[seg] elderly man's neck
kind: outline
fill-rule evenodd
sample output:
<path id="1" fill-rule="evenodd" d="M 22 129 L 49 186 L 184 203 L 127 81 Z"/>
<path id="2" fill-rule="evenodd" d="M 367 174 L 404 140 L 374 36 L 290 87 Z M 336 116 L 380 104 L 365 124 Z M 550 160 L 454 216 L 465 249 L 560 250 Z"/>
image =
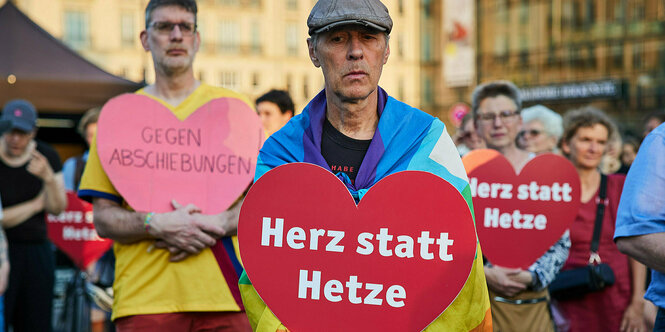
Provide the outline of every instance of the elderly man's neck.
<path id="1" fill-rule="evenodd" d="M 192 70 L 189 70 L 184 72 L 167 74 L 163 73 L 157 73 L 155 83 L 145 88 L 145 92 L 158 98 L 173 106 L 177 106 L 196 90 L 201 83 L 195 79 Z"/>
<path id="2" fill-rule="evenodd" d="M 378 110 L 378 93 L 375 89 L 368 97 L 362 99 L 346 100 L 342 100 L 336 96 L 332 96 L 326 90 L 327 104 L 327 109 L 326 116 L 329 122 L 339 131 L 346 136 L 354 139 L 363 140 L 372 139 L 379 121 Z"/>

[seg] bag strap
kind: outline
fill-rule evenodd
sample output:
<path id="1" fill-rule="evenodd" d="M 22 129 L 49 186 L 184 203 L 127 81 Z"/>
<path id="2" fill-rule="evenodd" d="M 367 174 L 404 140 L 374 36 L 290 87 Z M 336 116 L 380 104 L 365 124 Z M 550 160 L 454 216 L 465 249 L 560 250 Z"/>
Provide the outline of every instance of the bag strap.
<path id="1" fill-rule="evenodd" d="M 82 174 L 84 170 L 86 162 L 83 160 L 83 156 L 81 155 L 76 158 L 75 170 L 74 175 L 74 191 L 78 191 L 78 187 L 79 187 L 82 176 Z"/>
<path id="2" fill-rule="evenodd" d="M 589 263 L 593 263 L 595 261 L 600 264 L 600 258 L 598 255 L 598 250 L 600 237 L 602 229 L 602 223 L 604 216 L 606 202 L 607 182 L 607 177 L 605 174 L 601 174 L 601 178 L 599 192 L 599 197 L 597 203 L 597 207 L 596 216 L 593 233 L 591 244 L 591 255 Z"/>

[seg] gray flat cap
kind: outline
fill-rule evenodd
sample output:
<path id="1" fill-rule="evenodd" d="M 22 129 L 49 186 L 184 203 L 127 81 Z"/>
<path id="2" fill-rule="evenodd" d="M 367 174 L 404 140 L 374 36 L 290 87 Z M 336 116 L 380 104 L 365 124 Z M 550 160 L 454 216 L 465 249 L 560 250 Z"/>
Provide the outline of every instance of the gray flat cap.
<path id="1" fill-rule="evenodd" d="M 307 23 L 310 35 L 342 25 L 351 24 L 358 24 L 388 33 L 392 30 L 393 23 L 387 8 L 378 0 L 319 0 L 313 8 L 308 18 Z"/>

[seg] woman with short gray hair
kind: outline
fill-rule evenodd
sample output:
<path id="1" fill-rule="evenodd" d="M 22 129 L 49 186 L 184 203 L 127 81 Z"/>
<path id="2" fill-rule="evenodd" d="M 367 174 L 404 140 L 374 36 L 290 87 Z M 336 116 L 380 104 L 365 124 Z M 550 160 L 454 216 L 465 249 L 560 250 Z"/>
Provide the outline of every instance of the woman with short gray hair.
<path id="1" fill-rule="evenodd" d="M 552 152 L 558 152 L 557 146 L 558 142 L 561 137 L 563 132 L 562 119 L 561 115 L 542 105 L 537 105 L 523 109 L 521 113 L 523 122 L 523 126 L 518 135 L 518 145 L 528 151 L 537 154 Z"/>

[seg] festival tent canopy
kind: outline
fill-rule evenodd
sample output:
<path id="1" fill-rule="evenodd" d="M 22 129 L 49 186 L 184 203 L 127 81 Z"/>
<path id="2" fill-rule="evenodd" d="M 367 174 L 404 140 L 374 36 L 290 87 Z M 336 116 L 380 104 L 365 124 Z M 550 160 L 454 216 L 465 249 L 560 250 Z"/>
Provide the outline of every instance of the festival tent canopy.
<path id="1" fill-rule="evenodd" d="M 0 8 L 0 77 L 0 107 L 10 99 L 21 98 L 31 101 L 41 113 L 80 114 L 90 108 L 104 104 L 111 97 L 126 92 L 130 92 L 140 88 L 141 84 L 118 77 L 104 71 L 82 57 L 33 22 L 13 4 L 9 1 Z"/>

